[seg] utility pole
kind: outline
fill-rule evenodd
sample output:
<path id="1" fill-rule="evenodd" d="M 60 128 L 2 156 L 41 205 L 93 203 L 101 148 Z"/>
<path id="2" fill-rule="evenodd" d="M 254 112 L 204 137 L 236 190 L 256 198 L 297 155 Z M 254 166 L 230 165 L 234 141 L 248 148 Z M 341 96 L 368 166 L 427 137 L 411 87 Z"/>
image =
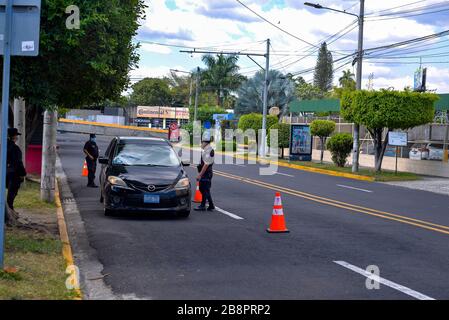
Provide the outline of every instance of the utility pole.
<path id="1" fill-rule="evenodd" d="M 359 28 L 358 45 L 357 71 L 356 86 L 356 90 L 361 90 L 362 86 L 362 77 L 363 55 L 363 51 L 364 29 L 364 14 L 365 0 L 360 0 L 360 13 L 358 17 Z M 353 159 L 352 172 L 358 172 L 359 170 L 360 131 L 360 125 L 356 124 L 354 126 L 354 136 L 353 155 Z"/>
<path id="2" fill-rule="evenodd" d="M 194 116 L 194 122 L 198 121 L 197 120 L 198 103 L 199 97 L 199 93 L 200 75 L 200 67 L 197 67 L 196 80 L 196 86 L 195 99 Z"/>
<path id="3" fill-rule="evenodd" d="M 266 59 L 265 78 L 264 85 L 263 108 L 263 113 L 262 130 L 261 145 L 260 152 L 262 157 L 266 157 L 266 149 L 267 143 L 266 139 L 267 135 L 266 129 L 267 125 L 268 101 L 268 94 L 269 78 L 270 56 L 270 39 L 267 39 L 267 48 Z"/>
<path id="4" fill-rule="evenodd" d="M 44 129 L 43 136 L 42 159 L 41 189 L 41 200 L 49 203 L 54 202 L 55 192 L 55 175 L 56 153 L 56 142 L 57 120 L 57 111 L 46 110 L 44 114 Z"/>

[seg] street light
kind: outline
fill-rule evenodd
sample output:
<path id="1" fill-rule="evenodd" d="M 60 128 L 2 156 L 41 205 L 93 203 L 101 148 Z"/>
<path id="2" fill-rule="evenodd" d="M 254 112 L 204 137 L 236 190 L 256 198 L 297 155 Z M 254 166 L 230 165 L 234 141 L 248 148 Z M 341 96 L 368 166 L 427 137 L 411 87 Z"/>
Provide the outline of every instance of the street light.
<path id="1" fill-rule="evenodd" d="M 171 72 L 179 73 L 183 73 L 188 74 L 191 76 L 190 83 L 189 103 L 189 108 L 191 107 L 192 103 L 192 98 L 193 80 L 193 76 L 192 78 L 193 73 L 191 72 L 185 71 L 174 69 L 170 69 Z"/>
<path id="2" fill-rule="evenodd" d="M 312 7 L 316 9 L 323 9 L 341 13 L 357 17 L 359 26 L 358 46 L 357 59 L 357 68 L 356 89 L 361 91 L 362 83 L 362 70 L 363 48 L 364 17 L 364 12 L 365 0 L 360 0 L 360 13 L 359 15 L 342 10 L 326 7 L 319 4 L 315 4 L 307 2 L 304 3 L 304 5 Z M 357 123 L 354 126 L 354 134 L 353 157 L 353 161 L 352 172 L 358 172 L 359 168 L 359 149 L 360 131 L 360 127 Z"/>
<path id="3" fill-rule="evenodd" d="M 197 70 L 196 79 L 196 87 L 195 102 L 194 119 L 194 123 L 197 119 L 198 97 L 199 83 L 200 69 L 198 66 Z M 190 74 L 191 76 L 190 87 L 189 104 L 189 108 L 191 108 L 192 104 L 192 93 L 193 81 L 193 77 L 194 73 L 191 72 L 174 69 L 170 69 L 171 72 L 177 72 L 181 73 Z"/>

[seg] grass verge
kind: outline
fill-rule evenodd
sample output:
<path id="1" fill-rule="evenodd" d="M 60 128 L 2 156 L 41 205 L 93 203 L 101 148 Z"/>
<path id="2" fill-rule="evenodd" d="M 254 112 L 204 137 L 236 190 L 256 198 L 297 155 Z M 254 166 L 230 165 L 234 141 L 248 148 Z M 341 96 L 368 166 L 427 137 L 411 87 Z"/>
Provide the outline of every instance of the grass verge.
<path id="1" fill-rule="evenodd" d="M 44 209 L 52 209 L 56 208 L 55 204 L 51 203 L 51 204 L 41 201 L 40 196 L 40 187 L 39 183 L 32 181 L 26 181 L 22 186 L 19 191 L 19 193 L 15 201 L 14 206 L 15 208 L 24 209 L 37 209 L 35 210 Z"/>
<path id="2" fill-rule="evenodd" d="M 70 300 L 76 297 L 75 292 L 66 289 L 65 283 L 67 276 L 64 272 L 65 268 L 65 261 L 61 254 L 62 245 L 60 241 L 36 232 L 9 228 L 6 230 L 5 253 L 5 265 L 17 268 L 18 273 L 12 273 L 0 272 L 0 300 Z"/>
<path id="3" fill-rule="evenodd" d="M 345 168 L 338 167 L 333 164 L 326 163 L 308 162 L 298 161 L 278 160 L 281 162 L 316 168 L 326 170 L 337 172 L 347 173 L 352 174 L 371 177 L 375 178 L 375 181 L 383 182 L 402 181 L 414 181 L 422 179 L 420 176 L 413 173 L 401 172 L 396 173 L 391 171 L 385 171 L 385 170 L 380 173 L 378 173 L 371 169 L 367 168 L 360 168 L 359 173 L 352 173 L 352 167 L 343 167 Z"/>

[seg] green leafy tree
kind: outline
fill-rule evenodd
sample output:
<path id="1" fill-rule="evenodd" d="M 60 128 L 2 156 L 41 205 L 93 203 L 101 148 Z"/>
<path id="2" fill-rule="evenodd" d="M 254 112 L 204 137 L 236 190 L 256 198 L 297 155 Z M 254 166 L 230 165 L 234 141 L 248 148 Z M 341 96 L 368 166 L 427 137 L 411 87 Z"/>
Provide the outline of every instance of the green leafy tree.
<path id="1" fill-rule="evenodd" d="M 134 105 L 149 106 L 164 106 L 171 105 L 172 101 L 172 97 L 171 93 L 167 79 L 153 78 L 145 78 L 132 86 L 133 91 L 130 98 Z"/>
<path id="2" fill-rule="evenodd" d="M 290 145 L 290 126 L 289 124 L 281 123 L 277 123 L 273 125 L 269 128 L 269 130 L 267 139 L 268 141 L 268 146 L 272 147 L 271 146 L 271 135 L 272 131 L 270 130 L 278 130 L 278 147 L 281 148 L 281 158 L 284 158 L 284 148 L 288 148 Z"/>
<path id="3" fill-rule="evenodd" d="M 314 86 L 320 89 L 324 93 L 328 92 L 332 89 L 333 77 L 333 60 L 332 53 L 328 50 L 326 42 L 323 42 L 320 48 L 315 69 L 314 78 Z"/>
<path id="4" fill-rule="evenodd" d="M 340 87 L 334 87 L 334 89 L 332 95 L 335 99 L 336 98 L 340 99 L 345 91 L 355 91 L 356 89 L 356 82 L 354 79 L 355 75 L 348 69 L 348 70 L 343 71 L 343 73 L 339 80 Z"/>
<path id="5" fill-rule="evenodd" d="M 347 120 L 357 124 L 366 126 L 374 141 L 375 151 L 375 168 L 377 172 L 381 171 L 382 163 L 385 151 L 388 144 L 388 137 L 390 131 L 398 129 L 405 130 L 434 121 L 433 120 L 435 112 L 434 104 L 438 99 L 438 95 L 427 93 L 422 93 L 407 91 L 392 91 L 388 90 L 374 91 L 363 91 L 345 92 L 341 100 L 341 114 Z"/>
<path id="6" fill-rule="evenodd" d="M 315 120 L 311 123 L 310 127 L 312 135 L 320 138 L 321 150 L 320 162 L 323 163 L 324 150 L 327 137 L 329 137 L 335 130 L 336 125 L 334 121 L 324 120 Z"/>
<path id="7" fill-rule="evenodd" d="M 263 71 L 259 71 L 254 76 L 243 83 L 237 91 L 238 99 L 236 105 L 235 110 L 236 114 L 263 113 L 263 93 L 265 77 L 265 73 Z M 285 114 L 288 109 L 288 105 L 294 98 L 294 82 L 280 72 L 276 70 L 271 70 L 269 73 L 268 108 L 277 107 L 281 110 L 281 114 Z"/>
<path id="8" fill-rule="evenodd" d="M 253 130 L 256 136 L 256 142 L 258 146 L 259 144 L 259 131 L 262 130 L 263 118 L 263 114 L 252 113 L 251 114 L 243 115 L 240 118 L 238 124 L 238 128 L 242 130 L 244 132 L 247 130 Z M 276 116 L 268 115 L 267 118 L 267 128 L 269 128 L 275 124 L 278 123 L 278 119 Z"/>
<path id="9" fill-rule="evenodd" d="M 203 63 L 206 65 L 206 69 L 202 71 L 201 75 L 202 83 L 202 90 L 211 91 L 216 92 L 216 101 L 218 106 L 222 107 L 224 103 L 223 102 L 227 96 L 229 96 L 230 92 L 238 88 L 240 85 L 246 78 L 239 73 L 240 68 L 237 64 L 238 60 L 238 56 L 234 55 L 226 55 L 220 54 L 216 56 L 210 55 L 204 55 L 202 58 Z"/>
<path id="10" fill-rule="evenodd" d="M 213 115 L 216 114 L 227 114 L 226 110 L 217 106 L 201 106 L 203 107 L 198 107 L 197 114 L 197 121 L 201 121 L 204 125 L 204 122 L 208 121 L 212 123 L 213 124 L 214 123 L 213 119 Z M 188 111 L 190 111 L 190 118 L 192 122 L 194 119 L 194 108 L 192 108 Z"/>
<path id="11" fill-rule="evenodd" d="M 308 100 L 323 99 L 326 95 L 326 94 L 322 92 L 319 88 L 307 82 L 301 77 L 300 77 L 296 79 L 295 80 L 295 93 L 296 97 L 300 100 Z"/>
<path id="12" fill-rule="evenodd" d="M 344 167 L 348 158 L 352 151 L 353 145 L 353 138 L 351 134 L 347 133 L 337 133 L 328 140 L 327 144 L 327 148 L 331 153 L 333 162 L 339 167 Z"/>
<path id="13" fill-rule="evenodd" d="M 139 22 L 144 16 L 145 4 L 144 0 L 120 0 L 98 1 L 74 0 L 42 0 L 42 6 L 40 36 L 40 52 L 38 57 L 13 57 L 11 75 L 11 97 L 23 97 L 27 103 L 27 139 L 31 137 L 35 129 L 41 125 L 40 121 L 42 109 L 49 109 L 58 107 L 73 108 L 99 103 L 107 99 L 116 100 L 129 84 L 129 70 L 135 68 L 139 59 L 137 52 L 138 45 L 132 41 L 139 27 Z M 81 8 L 80 29 L 67 30 L 65 22 L 68 17 L 64 10 L 70 5 L 76 5 Z"/>
<path id="14" fill-rule="evenodd" d="M 181 75 L 175 72 L 170 72 L 169 76 L 165 79 L 168 83 L 172 100 L 172 106 L 177 107 L 189 107 L 190 95 L 190 88 L 192 83 L 192 91 L 194 88 L 192 81 L 194 82 L 193 76 L 187 75 Z M 193 101 L 194 92 L 192 92 L 192 105 Z"/>

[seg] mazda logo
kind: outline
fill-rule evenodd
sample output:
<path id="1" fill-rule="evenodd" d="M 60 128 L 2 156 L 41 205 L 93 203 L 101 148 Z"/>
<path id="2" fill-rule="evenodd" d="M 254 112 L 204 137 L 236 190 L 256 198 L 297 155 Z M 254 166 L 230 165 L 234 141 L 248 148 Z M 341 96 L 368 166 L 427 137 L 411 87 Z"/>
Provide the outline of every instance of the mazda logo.
<path id="1" fill-rule="evenodd" d="M 152 185 L 149 185 L 148 188 L 149 191 L 152 192 L 156 190 L 156 186 Z"/>

